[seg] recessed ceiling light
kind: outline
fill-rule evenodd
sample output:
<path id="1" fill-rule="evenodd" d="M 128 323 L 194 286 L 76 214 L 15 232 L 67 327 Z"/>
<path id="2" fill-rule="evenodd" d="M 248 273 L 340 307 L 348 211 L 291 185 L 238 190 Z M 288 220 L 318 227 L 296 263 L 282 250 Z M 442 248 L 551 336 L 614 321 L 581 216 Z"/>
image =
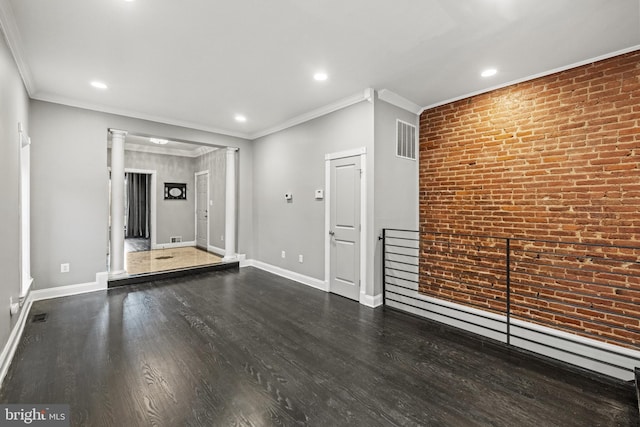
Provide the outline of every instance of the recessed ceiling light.
<path id="1" fill-rule="evenodd" d="M 149 138 L 150 142 L 155 143 L 153 144 L 163 145 L 167 144 L 169 141 L 165 139 L 151 138 Z"/>
<path id="2" fill-rule="evenodd" d="M 108 87 L 105 83 L 98 81 L 93 81 L 89 84 L 95 88 L 104 90 L 108 88 Z"/>
<path id="3" fill-rule="evenodd" d="M 236 115 L 235 118 L 236 121 L 241 122 L 246 122 L 247 120 L 247 118 L 245 116 L 241 115 Z"/>
<path id="4" fill-rule="evenodd" d="M 315 73 L 314 76 L 313 76 L 316 81 L 324 81 L 328 79 L 328 75 L 326 73 L 322 72 Z"/>
<path id="5" fill-rule="evenodd" d="M 482 70 L 481 76 L 484 77 L 489 77 L 495 75 L 497 72 L 497 70 L 493 68 L 489 69 L 487 69 L 483 71 Z"/>

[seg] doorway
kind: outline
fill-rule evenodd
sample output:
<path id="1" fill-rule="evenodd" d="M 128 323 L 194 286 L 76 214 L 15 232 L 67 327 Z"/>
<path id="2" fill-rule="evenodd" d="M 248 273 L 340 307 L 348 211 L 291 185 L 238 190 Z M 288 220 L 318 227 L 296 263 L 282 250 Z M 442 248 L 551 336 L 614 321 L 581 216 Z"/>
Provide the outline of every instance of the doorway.
<path id="1" fill-rule="evenodd" d="M 362 232 L 364 205 L 364 193 L 362 184 L 364 177 L 364 152 L 360 150 L 354 153 L 349 152 L 333 155 L 328 155 L 326 159 L 327 187 L 328 191 L 326 208 L 327 224 L 327 267 L 328 287 L 330 292 L 358 301 L 360 297 L 363 274 L 365 245 Z"/>
<path id="2" fill-rule="evenodd" d="M 152 238 L 155 234 L 152 225 L 155 214 L 156 205 L 155 200 L 155 177 L 156 171 L 152 170 L 143 170 L 125 169 L 125 254 L 133 252 L 146 251 L 150 250 L 152 246 L 151 242 Z"/>
<path id="3" fill-rule="evenodd" d="M 114 280 L 127 279 L 132 277 L 171 271 L 193 269 L 222 263 L 222 258 L 215 253 L 217 240 L 211 236 L 225 236 L 225 194 L 230 184 L 235 186 L 236 180 L 225 179 L 226 167 L 230 160 L 234 160 L 236 149 L 231 150 L 234 156 L 228 155 L 230 150 L 186 141 L 169 140 L 143 135 L 138 135 L 111 129 L 110 135 L 108 160 L 114 161 L 113 142 L 117 134 L 118 151 L 117 161 L 124 163 L 125 181 L 122 208 L 112 203 L 113 192 L 110 197 L 110 240 L 108 265 L 113 268 L 111 253 L 122 247 L 123 271 L 116 270 L 110 277 Z M 120 247 L 119 236 L 115 237 L 116 249 L 112 248 L 116 230 L 121 226 L 111 227 L 114 211 L 118 218 L 122 218 L 123 242 Z M 167 192 L 172 186 L 182 188 L 182 193 L 177 196 Z M 222 219 L 222 224 L 210 223 L 211 216 Z M 211 186 L 219 182 L 223 185 Z M 222 203 L 213 203 L 222 199 Z"/>
<path id="4" fill-rule="evenodd" d="M 196 197 L 195 205 L 196 219 L 195 223 L 196 227 L 196 247 L 208 251 L 209 247 L 209 211 L 208 207 L 210 198 L 209 195 L 209 172 L 208 171 L 195 172 Z"/>

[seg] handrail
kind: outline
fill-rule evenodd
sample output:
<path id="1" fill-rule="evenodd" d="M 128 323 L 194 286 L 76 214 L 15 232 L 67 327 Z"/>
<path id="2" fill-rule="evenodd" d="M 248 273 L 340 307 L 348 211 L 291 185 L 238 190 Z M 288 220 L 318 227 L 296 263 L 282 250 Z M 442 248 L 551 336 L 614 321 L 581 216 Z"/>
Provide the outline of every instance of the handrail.
<path id="1" fill-rule="evenodd" d="M 640 301 L 640 247 L 599 243 L 560 241 L 522 237 L 481 235 L 427 230 L 422 231 L 386 228 L 382 230 L 382 279 L 383 304 L 410 308 L 446 318 L 503 335 L 505 343 L 510 346 L 514 340 L 535 342 L 521 331 L 544 334 L 535 325 L 569 333 L 566 340 L 599 351 L 608 346 L 581 340 L 579 336 L 633 350 L 640 351 L 640 325 L 637 321 Z M 458 315 L 445 314 L 441 309 L 457 310 L 445 301 L 475 310 L 472 315 L 485 319 L 484 324 L 474 324 L 463 308 Z M 491 313 L 503 316 L 504 330 L 486 323 L 497 321 Z M 599 363 L 627 370 L 631 368 L 598 358 Z M 612 355 L 635 358 L 624 350 L 609 350 Z M 545 341 L 535 343 L 541 346 L 554 346 Z M 430 308 L 426 308 L 424 297 L 429 297 Z M 586 360 L 595 356 L 579 354 Z M 415 247 L 403 242 L 419 242 Z"/>

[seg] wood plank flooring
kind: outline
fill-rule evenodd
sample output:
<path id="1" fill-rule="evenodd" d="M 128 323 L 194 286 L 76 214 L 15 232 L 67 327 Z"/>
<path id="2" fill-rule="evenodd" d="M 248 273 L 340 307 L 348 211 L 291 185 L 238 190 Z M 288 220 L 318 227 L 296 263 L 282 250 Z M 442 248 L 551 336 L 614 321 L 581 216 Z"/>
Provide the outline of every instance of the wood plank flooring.
<path id="1" fill-rule="evenodd" d="M 238 271 L 219 271 L 34 303 L 32 313 L 49 313 L 46 323 L 28 323 L 0 393 L 0 403 L 70 403 L 73 426 L 263 426 L 282 425 L 341 426 L 635 426 L 639 422 L 634 389 L 589 378 L 494 346 L 442 326 L 389 309 L 372 309 L 253 268 Z"/>

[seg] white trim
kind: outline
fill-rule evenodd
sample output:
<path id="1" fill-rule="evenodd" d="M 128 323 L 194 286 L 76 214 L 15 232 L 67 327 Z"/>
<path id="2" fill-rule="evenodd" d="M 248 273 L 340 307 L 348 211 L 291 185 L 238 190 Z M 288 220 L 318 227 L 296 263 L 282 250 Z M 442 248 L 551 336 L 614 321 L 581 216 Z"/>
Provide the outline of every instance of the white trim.
<path id="1" fill-rule="evenodd" d="M 7 341 L 0 355 L 0 386 L 1 386 L 10 366 L 16 350 L 22 336 L 24 329 L 33 301 L 29 295 L 23 305 L 15 325 L 11 330 Z"/>
<path id="2" fill-rule="evenodd" d="M 366 90 L 351 96 L 313 110 L 295 117 L 273 127 L 247 135 L 249 139 L 253 140 L 281 131 L 320 117 L 345 108 L 371 98 L 372 89 L 366 89 Z"/>
<path id="3" fill-rule="evenodd" d="M 186 247 L 194 247 L 196 246 L 196 242 L 195 240 L 193 241 L 188 241 L 172 243 L 164 243 L 156 244 L 152 245 L 151 249 L 153 250 L 160 249 L 168 249 Z"/>
<path id="4" fill-rule="evenodd" d="M 209 244 L 207 250 L 208 248 L 208 251 L 220 256 L 224 256 L 225 254 L 225 249 L 214 246 Z"/>
<path id="5" fill-rule="evenodd" d="M 332 153 L 325 154 L 325 274 L 324 287 L 330 292 L 330 264 L 331 258 L 330 253 L 331 237 L 329 233 L 330 229 L 331 174 L 330 163 L 332 160 L 349 157 L 360 156 L 361 168 L 361 185 L 360 192 L 361 196 L 360 217 L 360 226 L 361 230 L 360 235 L 360 294 L 366 293 L 367 275 L 368 230 L 367 225 L 367 164 L 366 147 L 363 147 L 355 149 Z M 363 300 L 361 296 L 360 300 L 361 304 Z"/>
<path id="6" fill-rule="evenodd" d="M 243 262 L 241 259 L 242 267 L 252 266 L 254 267 L 271 273 L 303 284 L 326 292 L 328 291 L 323 280 L 321 280 L 275 266 L 256 260 L 247 260 Z"/>
<path id="7" fill-rule="evenodd" d="M 219 149 L 218 147 L 209 147 L 201 146 L 192 150 L 188 150 L 176 148 L 164 148 L 161 146 L 145 146 L 138 144 L 125 144 L 125 151 L 148 153 L 191 158 L 196 158 Z M 108 141 L 108 148 L 111 148 L 111 143 Z"/>
<path id="8" fill-rule="evenodd" d="M 527 339 L 510 336 L 512 345 L 555 359 L 627 381 L 633 379 L 633 372 L 619 369 L 606 364 L 606 362 L 628 367 L 630 369 L 637 365 L 640 358 L 640 352 L 619 346 L 572 334 L 521 320 L 511 319 L 512 332 L 518 330 L 517 334 Z M 419 307 L 427 308 L 433 312 L 427 312 L 413 307 L 387 300 L 387 305 L 433 320 L 503 342 L 506 342 L 506 316 L 480 310 L 460 304 L 423 295 L 414 290 L 400 288 L 388 283 L 387 288 L 394 287 L 394 299 Z M 604 353 L 608 350 L 619 354 Z M 582 354 L 584 357 L 570 353 Z M 557 348 L 551 348 L 547 345 L 552 345 Z M 585 357 L 596 359 L 592 360 Z"/>
<path id="9" fill-rule="evenodd" d="M 360 224 L 361 231 L 360 233 L 361 237 L 360 270 L 360 292 L 366 294 L 367 280 L 367 266 L 368 242 L 368 238 L 367 191 L 367 177 L 368 173 L 367 164 L 367 155 L 364 151 L 361 156 L 361 202 L 360 211 L 361 215 Z"/>
<path id="10" fill-rule="evenodd" d="M 197 215 L 198 197 L 198 185 L 197 187 L 198 180 L 198 176 L 203 175 L 207 176 L 206 182 L 207 192 L 206 206 L 207 216 L 206 245 L 208 251 L 209 247 L 210 229 L 209 214 L 210 193 L 209 184 L 209 169 L 195 173 L 194 183 L 195 191 L 194 203 L 195 203 L 194 209 L 195 213 L 195 225 L 194 223 L 195 232 L 194 236 L 195 236 L 196 245 L 197 247 L 198 231 L 198 219 Z"/>
<path id="11" fill-rule="evenodd" d="M 107 290 L 107 287 L 97 281 L 81 284 L 63 286 L 40 290 L 36 290 L 32 291 L 32 301 L 37 301 L 69 296 L 98 291 Z"/>
<path id="12" fill-rule="evenodd" d="M 339 152 L 325 154 L 325 160 L 333 160 L 337 159 L 351 157 L 366 154 L 366 147 L 359 147 L 361 148 L 352 149 Z"/>
<path id="13" fill-rule="evenodd" d="M 383 301 L 382 294 L 378 294 L 373 296 L 368 295 L 365 293 L 361 291 L 360 294 L 360 298 L 359 300 L 360 304 L 364 305 L 368 307 L 375 308 L 382 305 Z"/>
<path id="14" fill-rule="evenodd" d="M 31 96 L 32 99 L 64 105 L 72 107 L 133 118 L 181 127 L 235 137 L 247 140 L 249 139 L 249 135 L 245 133 L 229 131 L 187 121 L 171 119 L 165 117 L 132 111 L 120 108 L 109 107 L 90 103 L 82 102 L 61 96 L 47 93 L 38 93 Z"/>
<path id="15" fill-rule="evenodd" d="M 324 233 L 325 239 L 325 247 L 324 252 L 325 268 L 324 285 L 325 289 L 330 290 L 330 280 L 331 274 L 330 265 L 331 267 L 330 258 L 331 254 L 330 247 L 331 241 L 329 233 L 331 229 L 330 215 L 331 213 L 329 199 L 330 201 L 331 171 L 331 167 L 329 155 L 325 155 L 325 194 L 324 192 L 325 200 L 325 229 Z"/>
<path id="16" fill-rule="evenodd" d="M 430 109 L 457 101 L 475 96 L 528 81 L 565 71 L 575 68 L 604 60 L 635 51 L 640 49 L 640 45 L 636 45 L 631 47 L 612 52 L 588 59 L 542 72 L 522 78 L 517 79 L 504 83 L 455 97 L 442 101 L 437 102 L 421 108 L 419 114 L 421 114 L 425 111 Z"/>
<path id="17" fill-rule="evenodd" d="M 417 115 L 421 112 L 421 106 L 401 96 L 396 93 L 386 89 L 381 89 L 383 90 L 378 91 L 378 99 L 402 109 L 403 109 Z"/>
<path id="18" fill-rule="evenodd" d="M 5 35 L 5 39 L 15 61 L 26 90 L 30 97 L 36 92 L 36 87 L 33 80 L 30 68 L 24 59 L 22 53 L 24 51 L 23 44 L 17 24 L 15 20 L 15 15 L 9 1 L 0 1 L 0 27 Z"/>
<path id="19" fill-rule="evenodd" d="M 30 149 L 31 141 L 26 132 L 21 122 L 18 122 L 18 141 L 19 165 L 20 169 L 19 178 L 19 222 L 20 226 L 19 255 L 20 280 L 19 285 L 19 295 L 22 299 L 28 294 L 33 281 L 31 274 L 31 258 L 30 254 L 31 242 L 30 238 L 31 234 L 31 224 L 30 219 L 31 207 L 30 203 L 31 187 L 30 175 L 31 165 L 31 158 Z"/>
<path id="20" fill-rule="evenodd" d="M 156 246 L 157 238 L 157 170 L 151 170 L 132 168 L 125 168 L 125 173 L 134 173 L 151 175 L 150 192 L 150 201 L 149 199 L 151 213 L 150 230 L 151 237 L 150 241 L 150 245 L 152 249 Z M 111 170 L 110 166 L 108 170 Z M 126 263 L 126 256 L 125 261 Z"/>

